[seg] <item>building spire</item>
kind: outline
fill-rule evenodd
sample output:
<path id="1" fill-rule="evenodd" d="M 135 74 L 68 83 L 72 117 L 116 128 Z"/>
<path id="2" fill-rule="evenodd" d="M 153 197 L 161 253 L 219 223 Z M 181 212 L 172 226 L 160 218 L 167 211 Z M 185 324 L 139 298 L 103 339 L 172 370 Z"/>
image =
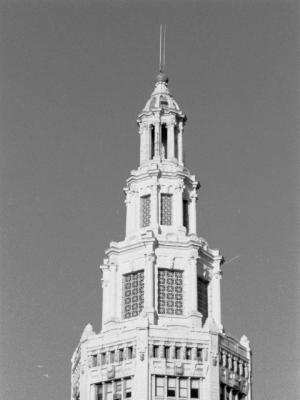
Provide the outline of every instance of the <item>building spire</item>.
<path id="1" fill-rule="evenodd" d="M 166 25 L 164 24 L 165 25 L 160 24 L 160 47 L 159 66 L 159 72 L 162 73 L 164 72 L 165 66 L 165 53 L 166 35 Z"/>
<path id="2" fill-rule="evenodd" d="M 165 63 L 166 43 L 166 24 L 160 24 L 160 38 L 159 59 L 159 73 L 156 78 L 156 83 L 162 82 L 166 84 L 168 83 L 168 78 L 166 74 L 165 73 L 165 69 L 166 61 Z"/>

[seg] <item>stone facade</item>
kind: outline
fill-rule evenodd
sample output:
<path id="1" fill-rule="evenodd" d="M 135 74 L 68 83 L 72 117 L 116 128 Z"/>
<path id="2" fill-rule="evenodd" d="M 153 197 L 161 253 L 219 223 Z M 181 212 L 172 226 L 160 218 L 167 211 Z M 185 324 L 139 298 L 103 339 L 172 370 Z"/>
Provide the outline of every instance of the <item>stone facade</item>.
<path id="1" fill-rule="evenodd" d="M 172 399 L 177 400 L 199 399 L 212 400 L 251 400 L 251 352 L 248 340 L 244 335 L 239 342 L 224 333 L 221 317 L 221 299 L 220 294 L 221 266 L 223 259 L 218 250 L 210 248 L 205 240 L 197 235 L 196 199 L 200 184 L 184 165 L 183 152 L 183 137 L 186 118 L 169 91 L 167 79 L 164 74 L 159 74 L 152 95 L 137 119 L 140 137 L 140 166 L 131 173 L 124 190 L 126 197 L 126 238 L 120 242 L 111 242 L 102 266 L 102 331 L 96 335 L 91 325 L 87 325 L 72 358 L 71 400 L 109 400 L 113 399 L 152 400 Z"/>

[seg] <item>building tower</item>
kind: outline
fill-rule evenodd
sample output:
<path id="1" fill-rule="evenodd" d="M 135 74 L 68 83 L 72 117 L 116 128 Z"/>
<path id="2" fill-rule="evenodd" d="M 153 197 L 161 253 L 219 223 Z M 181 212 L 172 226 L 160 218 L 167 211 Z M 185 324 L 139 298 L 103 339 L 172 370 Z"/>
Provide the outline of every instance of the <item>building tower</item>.
<path id="1" fill-rule="evenodd" d="M 111 242 L 101 267 L 103 295 L 102 308 L 102 331 L 96 334 L 90 324 L 85 327 L 79 343 L 72 357 L 71 400 L 115 400 L 119 399 L 144 400 L 187 400 L 192 399 L 215 400 L 251 400 L 251 354 L 248 338 L 244 336 L 238 341 L 224 333 L 221 317 L 220 285 L 222 257 L 218 251 L 210 248 L 205 240 L 197 235 L 197 222 L 196 205 L 199 183 L 185 166 L 183 155 L 183 140 L 186 117 L 170 93 L 167 76 L 161 71 L 156 78 L 155 88 L 137 120 L 140 139 L 140 164 L 136 170 L 132 171 L 124 190 L 126 197 L 126 238 L 120 242 Z"/>

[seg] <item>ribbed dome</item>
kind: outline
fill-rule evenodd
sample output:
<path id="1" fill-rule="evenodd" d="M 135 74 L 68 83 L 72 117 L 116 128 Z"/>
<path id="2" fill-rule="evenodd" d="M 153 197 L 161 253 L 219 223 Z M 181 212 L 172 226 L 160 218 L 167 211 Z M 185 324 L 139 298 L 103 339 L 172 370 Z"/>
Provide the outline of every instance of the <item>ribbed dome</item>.
<path id="1" fill-rule="evenodd" d="M 168 80 L 167 76 L 163 73 L 159 73 L 156 79 L 156 83 L 155 88 L 150 98 L 147 102 L 143 110 L 144 112 L 148 112 L 160 108 L 173 110 L 180 111 L 179 107 L 177 103 L 171 95 L 167 86 Z"/>

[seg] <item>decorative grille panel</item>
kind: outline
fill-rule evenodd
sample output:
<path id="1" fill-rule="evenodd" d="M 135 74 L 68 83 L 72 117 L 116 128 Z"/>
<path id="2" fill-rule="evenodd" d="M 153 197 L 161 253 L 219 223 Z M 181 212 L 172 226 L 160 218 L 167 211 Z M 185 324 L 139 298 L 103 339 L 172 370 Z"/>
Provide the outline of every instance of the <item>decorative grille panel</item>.
<path id="1" fill-rule="evenodd" d="M 124 318 L 129 318 L 134 317 L 139 315 L 143 308 L 144 304 L 144 270 L 124 275 L 123 278 L 123 310 Z"/>
<path id="2" fill-rule="evenodd" d="M 199 277 L 197 282 L 198 302 L 198 311 L 202 313 L 203 317 L 203 322 L 205 321 L 208 315 L 208 282 L 205 281 L 200 278 Z"/>
<path id="3" fill-rule="evenodd" d="M 161 225 L 172 225 L 172 195 L 168 194 L 161 194 Z"/>
<path id="4" fill-rule="evenodd" d="M 183 315 L 183 271 L 174 271 L 162 269 L 158 269 L 158 313 L 163 314 Z"/>
<path id="5" fill-rule="evenodd" d="M 141 197 L 141 227 L 145 227 L 150 225 L 151 211 L 151 199 L 150 195 L 146 195 Z"/>

